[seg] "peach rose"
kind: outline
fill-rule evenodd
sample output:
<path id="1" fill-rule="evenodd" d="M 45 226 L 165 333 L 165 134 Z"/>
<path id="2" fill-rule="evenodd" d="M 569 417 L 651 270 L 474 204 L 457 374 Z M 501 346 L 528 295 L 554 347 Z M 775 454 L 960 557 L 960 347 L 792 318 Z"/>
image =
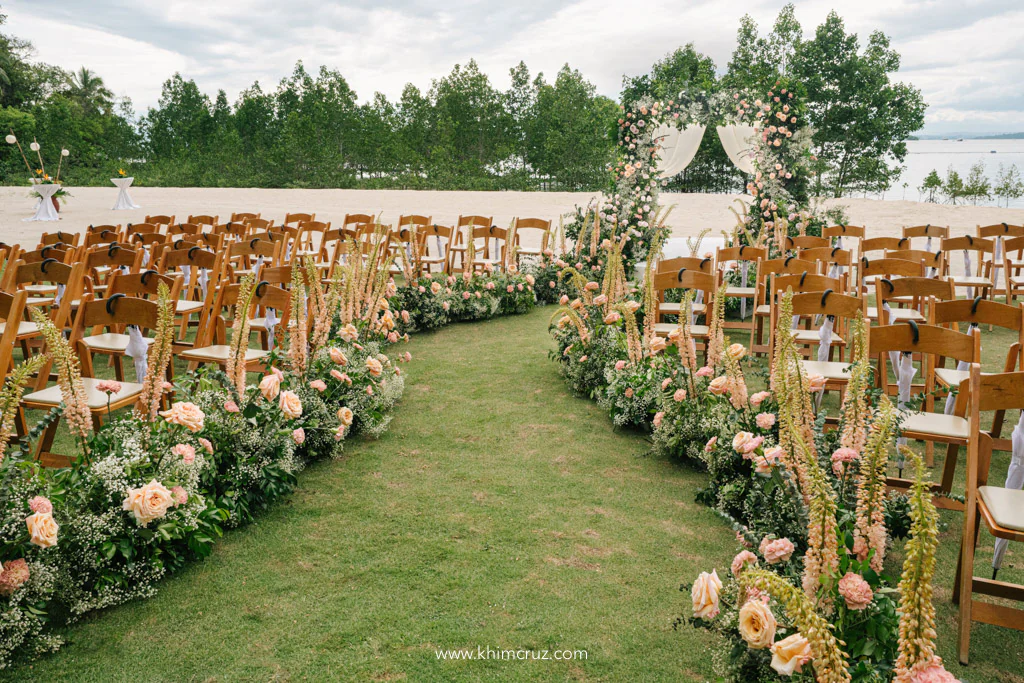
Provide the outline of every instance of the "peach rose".
<path id="1" fill-rule="evenodd" d="M 603 322 L 608 325 L 614 324 L 621 320 L 621 314 L 615 310 L 603 317 Z"/>
<path id="2" fill-rule="evenodd" d="M 331 347 L 329 350 L 329 355 L 332 361 L 337 364 L 343 366 L 347 364 L 347 359 L 345 355 L 342 350 L 336 347 Z"/>
<path id="3" fill-rule="evenodd" d="M 726 350 L 726 354 L 732 359 L 737 361 L 742 359 L 747 353 L 746 347 L 739 343 L 732 343 Z"/>
<path id="4" fill-rule="evenodd" d="M 758 601 L 747 601 L 740 610 L 738 627 L 739 633 L 752 649 L 765 649 L 771 646 L 774 640 L 777 624 L 776 620 L 768 605 Z"/>
<path id="5" fill-rule="evenodd" d="M 239 413 L 240 410 L 236 402 L 232 400 L 228 400 L 224 402 L 223 406 L 226 411 L 230 413 Z"/>
<path id="6" fill-rule="evenodd" d="M 323 392 L 327 389 L 326 383 L 322 380 L 317 379 L 309 383 L 309 386 L 319 392 Z"/>
<path id="7" fill-rule="evenodd" d="M 634 396 L 634 392 L 633 388 L 629 387 L 628 387 L 624 393 L 625 393 L 625 397 L 628 399 L 633 397 Z"/>
<path id="8" fill-rule="evenodd" d="M 661 385 L 661 389 L 664 391 L 665 390 L 671 385 L 672 380 L 671 378 L 667 378 L 665 379 L 664 379 Z"/>
<path id="9" fill-rule="evenodd" d="M 715 570 L 710 574 L 702 572 L 694 583 L 691 592 L 692 603 L 694 616 L 703 619 L 711 619 L 719 614 L 719 596 L 723 586 Z"/>
<path id="10" fill-rule="evenodd" d="M 809 391 L 814 392 L 818 392 L 824 389 L 825 385 L 825 378 L 819 374 L 812 374 L 807 379 Z"/>
<path id="11" fill-rule="evenodd" d="M 790 676 L 795 672 L 801 672 L 801 667 L 811 661 L 813 655 L 808 640 L 798 633 L 794 633 L 788 637 L 775 643 L 771 647 L 772 657 L 771 666 L 779 675 Z"/>
<path id="12" fill-rule="evenodd" d="M 776 539 L 772 539 L 765 537 L 761 542 L 759 549 L 762 555 L 769 564 L 775 564 L 786 561 L 791 557 L 795 549 L 794 544 L 788 539 L 784 538 Z"/>
<path id="13" fill-rule="evenodd" d="M 183 505 L 187 503 L 188 497 L 187 491 L 182 486 L 176 486 L 171 489 L 171 493 L 173 497 L 175 506 Z"/>
<path id="14" fill-rule="evenodd" d="M 171 491 L 155 480 L 151 480 L 147 485 L 137 489 L 130 489 L 123 503 L 123 510 L 132 512 L 138 524 L 145 527 L 151 521 L 164 517 L 174 501 Z"/>
<path id="15" fill-rule="evenodd" d="M 916 666 L 911 670 L 910 683 L 959 683 L 959 679 L 955 676 L 946 670 L 940 659 L 936 657 L 929 662 L 926 666 Z"/>
<path id="16" fill-rule="evenodd" d="M 30 536 L 30 542 L 33 544 L 43 548 L 48 548 L 56 545 L 59 527 L 54 520 L 51 513 L 47 512 L 36 512 L 26 518 L 25 522 Z"/>
<path id="17" fill-rule="evenodd" d="M 279 396 L 281 380 L 277 375 L 272 373 L 264 376 L 259 384 L 259 390 L 264 398 L 269 401 L 273 400 Z"/>
<path id="18" fill-rule="evenodd" d="M 295 419 L 299 418 L 302 414 L 302 405 L 298 395 L 291 391 L 285 391 L 280 393 L 279 407 L 284 414 L 290 418 Z"/>
<path id="19" fill-rule="evenodd" d="M 758 427 L 762 429 L 770 429 L 776 423 L 776 416 L 771 413 L 761 413 L 756 416 L 755 420 Z"/>
<path id="20" fill-rule="evenodd" d="M 729 389 L 729 382 L 728 378 L 724 376 L 714 378 L 709 384 L 708 389 L 713 395 L 724 395 Z"/>
<path id="21" fill-rule="evenodd" d="M 354 417 L 353 411 L 349 408 L 344 406 L 338 409 L 337 416 L 342 425 L 349 426 L 352 424 Z"/>
<path id="22" fill-rule="evenodd" d="M 760 474 L 770 474 L 773 467 L 777 466 L 779 463 L 784 451 L 780 446 L 774 446 L 765 450 L 761 457 L 755 459 L 755 471 Z"/>
<path id="23" fill-rule="evenodd" d="M 163 417 L 170 423 L 181 425 L 187 428 L 190 432 L 195 433 L 203 430 L 205 414 L 195 404 L 188 402 L 174 402 L 170 409 L 159 413 Z"/>
<path id="24" fill-rule="evenodd" d="M 212 443 L 207 439 L 203 438 L 199 438 L 198 440 L 200 444 L 203 448 L 208 454 L 213 454 L 214 450 Z"/>
<path id="25" fill-rule="evenodd" d="M 339 332 L 339 336 L 346 342 L 352 342 L 358 339 L 359 335 L 358 331 L 353 324 L 349 323 L 342 328 Z"/>
<path id="26" fill-rule="evenodd" d="M 171 452 L 173 455 L 181 457 L 183 461 L 187 466 L 193 463 L 195 458 L 195 449 L 191 445 L 179 443 L 172 447 Z"/>
<path id="27" fill-rule="evenodd" d="M 607 295 L 602 294 L 595 297 L 593 301 L 593 305 L 597 306 L 601 306 L 605 305 L 608 301 Z"/>
<path id="28" fill-rule="evenodd" d="M 624 360 L 620 360 L 615 363 L 615 371 L 619 371 L 623 370 L 626 366 L 626 361 Z"/>
<path id="29" fill-rule="evenodd" d="M 747 565 L 756 566 L 758 562 L 757 557 L 750 551 L 745 549 L 739 552 L 734 558 L 730 568 L 732 573 L 737 576 L 745 569 Z"/>
<path id="30" fill-rule="evenodd" d="M 744 431 L 739 431 L 734 437 L 732 441 L 732 448 L 738 453 L 743 453 L 745 445 L 755 437 L 752 433 Z"/>
<path id="31" fill-rule="evenodd" d="M 677 402 L 682 402 L 687 398 L 687 393 L 685 389 L 681 388 L 675 391 L 673 395 L 673 400 Z"/>
<path id="32" fill-rule="evenodd" d="M 291 436 L 294 442 L 298 445 L 304 444 L 305 438 L 305 434 L 303 428 L 298 428 L 293 431 Z"/>
<path id="33" fill-rule="evenodd" d="M 652 354 L 656 354 L 662 351 L 666 348 L 667 344 L 666 340 L 659 337 L 654 338 L 656 339 L 651 340 L 649 347 Z"/>
<path id="34" fill-rule="evenodd" d="M 873 592 L 869 584 L 860 575 L 853 572 L 849 572 L 840 579 L 838 586 L 840 594 L 844 599 L 849 609 L 857 611 L 866 609 L 871 603 L 873 599 Z"/>
<path id="35" fill-rule="evenodd" d="M 383 367 L 381 363 L 378 359 L 372 357 L 366 358 L 366 367 L 370 374 L 375 377 L 379 377 L 382 373 Z"/>
<path id="36" fill-rule="evenodd" d="M 21 587 L 30 577 L 30 571 L 24 558 L 13 559 L 6 562 L 0 571 L 0 596 L 9 597 Z"/>
<path id="37" fill-rule="evenodd" d="M 761 391 L 754 394 L 749 399 L 751 404 L 756 407 L 765 400 L 770 397 L 770 392 L 765 391 Z"/>

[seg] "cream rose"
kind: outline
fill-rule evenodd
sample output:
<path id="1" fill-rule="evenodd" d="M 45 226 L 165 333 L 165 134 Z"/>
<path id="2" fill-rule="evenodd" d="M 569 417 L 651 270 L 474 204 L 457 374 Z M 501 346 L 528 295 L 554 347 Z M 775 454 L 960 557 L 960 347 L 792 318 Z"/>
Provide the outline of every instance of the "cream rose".
<path id="1" fill-rule="evenodd" d="M 297 394 L 291 391 L 284 391 L 280 393 L 279 403 L 279 407 L 284 414 L 290 418 L 296 419 L 302 416 L 302 404 Z"/>
<path id="2" fill-rule="evenodd" d="M 47 512 L 36 512 L 26 518 L 26 523 L 30 537 L 30 542 L 40 547 L 47 548 L 54 546 L 57 542 L 59 527 L 54 520 L 51 513 Z"/>
<path id="3" fill-rule="evenodd" d="M 259 389 L 264 398 L 269 401 L 273 400 L 279 396 L 281 380 L 276 374 L 268 374 L 262 378 L 259 384 Z"/>
<path id="4" fill-rule="evenodd" d="M 170 409 L 159 413 L 169 423 L 181 425 L 187 428 L 190 432 L 195 433 L 203 429 L 205 416 L 201 409 L 193 403 L 187 402 L 174 402 Z"/>
<path id="5" fill-rule="evenodd" d="M 132 512 L 137 522 L 142 526 L 147 526 L 149 522 L 164 517 L 167 511 L 175 502 L 173 493 L 156 480 L 152 480 L 140 489 L 130 489 L 127 496 L 123 502 L 123 510 Z"/>
<path id="6" fill-rule="evenodd" d="M 790 676 L 795 672 L 800 672 L 803 665 L 811 661 L 813 655 L 808 640 L 798 633 L 796 633 L 775 643 L 771 648 L 772 655 L 771 666 L 778 674 L 785 676 Z"/>
<path id="7" fill-rule="evenodd" d="M 729 379 L 723 375 L 715 378 L 709 383 L 708 390 L 715 395 L 724 395 L 729 389 Z"/>
<path id="8" fill-rule="evenodd" d="M 702 572 L 693 585 L 691 593 L 694 616 L 703 619 L 711 619 L 719 614 L 719 596 L 723 585 L 714 569 L 712 573 Z"/>
<path id="9" fill-rule="evenodd" d="M 342 350 L 336 347 L 331 347 L 329 350 L 329 355 L 332 361 L 337 364 L 343 366 L 347 364 L 347 359 L 345 355 Z"/>
<path id="10" fill-rule="evenodd" d="M 734 435 L 732 442 L 732 446 L 735 451 L 739 453 L 744 452 L 744 446 L 755 437 L 751 432 L 741 431 Z"/>
<path id="11" fill-rule="evenodd" d="M 349 427 L 352 423 L 354 418 L 353 411 L 349 408 L 344 406 L 339 409 L 337 414 L 339 421 L 344 425 Z"/>
<path id="12" fill-rule="evenodd" d="M 745 346 L 739 343 L 732 343 L 726 350 L 727 355 L 732 359 L 737 361 L 745 357 L 747 351 Z"/>
<path id="13" fill-rule="evenodd" d="M 744 604 L 739 613 L 738 629 L 740 634 L 752 649 L 765 649 L 771 646 L 774 640 L 777 625 L 775 617 L 767 605 L 759 601 L 751 600 Z"/>
<path id="14" fill-rule="evenodd" d="M 381 375 L 383 367 L 380 361 L 372 357 L 366 358 L 366 365 L 367 369 L 371 375 L 377 377 Z"/>

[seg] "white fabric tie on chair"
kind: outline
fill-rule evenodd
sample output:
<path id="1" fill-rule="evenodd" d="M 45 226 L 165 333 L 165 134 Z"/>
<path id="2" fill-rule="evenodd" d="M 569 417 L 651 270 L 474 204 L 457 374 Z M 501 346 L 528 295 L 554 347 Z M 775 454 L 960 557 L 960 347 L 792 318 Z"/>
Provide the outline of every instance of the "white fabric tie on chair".
<path id="1" fill-rule="evenodd" d="M 148 346 L 139 328 L 135 325 L 128 325 L 126 329 L 129 337 L 129 341 L 125 353 L 133 359 L 137 382 L 141 383 L 144 381 L 148 371 Z"/>
<path id="2" fill-rule="evenodd" d="M 746 288 L 748 283 L 748 274 L 749 262 L 745 261 L 740 261 L 740 285 L 742 288 Z M 741 313 L 741 320 L 746 318 L 747 301 L 747 297 L 741 297 L 740 301 Z"/>
<path id="3" fill-rule="evenodd" d="M 287 245 L 285 254 L 284 259 L 286 261 L 290 260 L 291 255 L 293 246 L 293 243 L 289 241 Z"/>
<path id="4" fill-rule="evenodd" d="M 969 250 L 964 249 L 963 252 L 965 272 L 965 277 L 972 277 L 972 264 L 970 255 Z M 974 288 L 972 287 L 968 289 L 968 298 L 974 298 Z"/>
<path id="5" fill-rule="evenodd" d="M 912 382 L 919 369 L 913 367 L 912 353 L 908 352 L 903 352 L 897 367 L 898 396 L 897 407 L 901 411 L 906 410 L 910 397 Z M 900 445 L 906 445 L 907 441 L 907 437 L 900 437 L 897 442 Z M 897 463 L 901 463 L 903 457 L 899 457 Z M 898 466 L 902 471 L 902 463 Z"/>
<path id="6" fill-rule="evenodd" d="M 819 346 L 816 359 L 820 362 L 827 362 L 829 358 L 830 348 L 832 341 L 834 322 L 833 316 L 826 316 L 825 321 L 819 329 Z"/>
<path id="7" fill-rule="evenodd" d="M 1001 262 L 1003 257 L 1003 240 L 1002 236 L 997 236 L 995 241 L 993 258 L 992 277 L 992 282 L 998 282 L 998 270 L 1002 268 Z"/>
<path id="8" fill-rule="evenodd" d="M 151 258 L 150 253 L 150 249 L 149 245 L 144 245 L 143 248 L 142 261 L 142 265 L 144 268 L 149 265 L 150 259 Z"/>
<path id="9" fill-rule="evenodd" d="M 53 304 L 55 306 L 60 306 L 66 287 L 64 284 L 58 284 Z"/>
<path id="10" fill-rule="evenodd" d="M 944 408 L 944 414 L 948 415 L 952 415 L 955 405 L 955 396 L 951 391 L 947 397 Z M 964 372 L 968 371 L 970 367 L 970 363 L 966 361 L 959 361 L 956 368 L 958 372 Z M 968 336 L 972 334 L 974 330 L 978 328 L 977 323 L 971 323 L 967 331 Z"/>
<path id="11" fill-rule="evenodd" d="M 192 267 L 187 265 L 181 265 L 180 269 L 184 275 L 184 282 L 183 284 L 186 289 L 190 285 L 191 281 L 191 271 Z"/>
<path id="12" fill-rule="evenodd" d="M 279 322 L 275 309 L 269 307 L 266 309 L 265 322 L 265 326 L 268 342 L 268 349 L 273 349 L 275 344 L 275 339 L 276 327 Z"/>
<path id="13" fill-rule="evenodd" d="M 888 352 L 890 364 L 892 365 L 893 371 L 898 380 L 899 377 L 900 369 L 900 354 L 897 350 Z M 887 324 L 892 325 L 893 324 L 893 312 L 888 302 L 884 302 L 882 308 L 882 309 L 886 315 Z"/>
<path id="14" fill-rule="evenodd" d="M 199 286 L 202 293 L 203 300 L 206 301 L 209 280 L 208 269 L 204 268 L 200 268 L 197 283 Z"/>
<path id="15" fill-rule="evenodd" d="M 256 260 L 254 264 L 253 269 L 254 278 L 258 280 L 259 274 L 262 268 L 264 261 L 264 257 L 261 255 L 259 255 Z"/>
<path id="16" fill-rule="evenodd" d="M 1024 489 L 1024 411 L 1022 411 L 1020 418 L 1011 435 L 1012 453 L 1004 488 L 1016 490 Z M 994 570 L 999 570 L 1008 544 L 1006 539 L 998 538 L 995 543 L 992 565 Z"/>

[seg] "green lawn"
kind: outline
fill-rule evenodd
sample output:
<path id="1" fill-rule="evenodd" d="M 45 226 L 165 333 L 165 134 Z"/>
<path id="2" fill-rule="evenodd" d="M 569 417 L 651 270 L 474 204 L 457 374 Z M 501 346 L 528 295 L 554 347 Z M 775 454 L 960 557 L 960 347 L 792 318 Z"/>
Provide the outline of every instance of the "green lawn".
<path id="1" fill-rule="evenodd" d="M 642 435 L 617 431 L 592 401 L 570 397 L 548 356 L 547 309 L 526 316 L 458 326 L 414 337 L 406 394 L 387 435 L 378 441 L 353 441 L 342 461 L 321 463 L 302 473 L 298 493 L 252 526 L 228 533 L 209 559 L 162 583 L 157 597 L 91 615 L 67 632 L 71 643 L 57 654 L 6 674 L 9 680 L 133 681 L 322 680 L 710 680 L 712 652 L 722 644 L 707 632 L 671 628 L 672 619 L 689 610 L 689 596 L 678 591 L 679 584 L 714 566 L 725 571 L 736 550 L 732 531 L 710 510 L 693 502 L 704 474 L 649 455 Z M 959 515 L 945 512 L 937 584 L 941 652 L 954 671 L 972 681 L 1024 681 L 1024 633 L 975 625 L 972 667 L 962 672 L 955 665 L 956 614 L 949 602 L 959 538 Z M 438 661 L 438 648 L 587 650 L 586 661 Z M 1024 565 L 1024 549 L 1011 547 L 1006 565 Z M 891 554 L 890 572 L 899 572 L 900 548 Z M 1004 457 L 996 463 L 997 480 L 1006 469 Z M 1019 568 L 1004 576 L 1024 580 Z M 987 554 L 979 552 L 979 574 Z"/>

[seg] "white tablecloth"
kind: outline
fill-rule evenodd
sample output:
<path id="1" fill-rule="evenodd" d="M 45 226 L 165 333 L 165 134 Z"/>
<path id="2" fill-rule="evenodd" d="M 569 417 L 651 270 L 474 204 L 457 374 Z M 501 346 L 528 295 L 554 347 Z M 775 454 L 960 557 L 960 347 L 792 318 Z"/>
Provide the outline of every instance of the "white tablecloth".
<path id="1" fill-rule="evenodd" d="M 60 184 L 36 184 L 33 189 L 40 194 L 41 198 L 36 210 L 35 215 L 30 218 L 22 219 L 25 221 L 56 221 L 60 219 L 58 212 L 53 205 L 52 198 L 55 193 L 61 189 Z"/>
<path id="2" fill-rule="evenodd" d="M 126 177 L 122 178 L 112 178 L 111 182 L 119 188 L 117 200 L 112 210 L 125 210 L 142 208 L 138 205 L 134 204 L 128 192 L 128 188 L 132 185 L 133 177 Z"/>

